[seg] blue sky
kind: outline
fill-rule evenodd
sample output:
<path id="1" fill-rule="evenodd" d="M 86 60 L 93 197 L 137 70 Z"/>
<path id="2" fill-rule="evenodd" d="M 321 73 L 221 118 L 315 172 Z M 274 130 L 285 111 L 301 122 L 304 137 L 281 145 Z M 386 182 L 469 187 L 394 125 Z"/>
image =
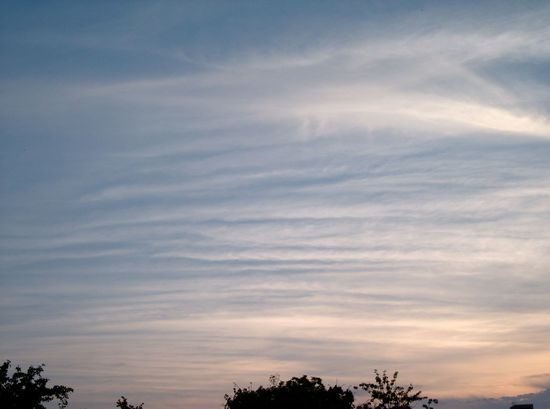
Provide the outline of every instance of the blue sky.
<path id="1" fill-rule="evenodd" d="M 334 382 L 352 384 L 368 380 L 374 368 L 400 371 L 403 381 L 420 385 L 426 393 L 446 399 L 448 408 L 499 405 L 512 400 L 477 401 L 477 397 L 496 398 L 526 394 L 548 406 L 550 355 L 550 233 L 550 8 L 547 2 L 351 2 L 31 2 L 3 3 L 0 15 L 0 140 L 0 357 L 25 365 L 46 362 L 50 378 L 76 388 L 71 407 L 101 408 L 112 404 L 120 394 L 155 407 L 217 407 L 235 383 L 264 382 L 274 372 L 285 378 L 306 373 Z"/>

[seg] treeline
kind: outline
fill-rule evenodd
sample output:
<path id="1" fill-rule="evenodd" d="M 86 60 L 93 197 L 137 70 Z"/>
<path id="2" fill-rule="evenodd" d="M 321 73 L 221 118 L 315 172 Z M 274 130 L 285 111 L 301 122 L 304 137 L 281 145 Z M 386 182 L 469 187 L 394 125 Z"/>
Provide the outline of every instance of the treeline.
<path id="1" fill-rule="evenodd" d="M 321 378 L 304 375 L 283 382 L 278 376 L 270 377 L 269 386 L 261 386 L 255 389 L 251 386 L 247 388 L 234 387 L 232 393 L 224 396 L 224 409 L 411 409 L 420 402 L 424 409 L 433 409 L 438 400 L 423 395 L 411 385 L 403 386 L 397 384 L 398 371 L 390 377 L 386 371 L 379 372 L 375 369 L 373 382 L 345 388 L 341 386 L 325 386 Z M 53 401 L 57 401 L 59 408 L 63 409 L 68 405 L 69 395 L 74 392 L 73 388 L 61 385 L 48 386 L 49 379 L 43 377 L 44 365 L 30 366 L 25 372 L 18 365 L 10 375 L 11 361 L 4 362 L 0 368 L 0 405 L 2 409 L 47 409 L 43 404 Z M 136 405 L 130 404 L 125 396 L 121 396 L 115 403 L 115 407 L 121 409 L 143 409 L 144 403 Z M 360 391 L 367 396 L 366 401 L 356 406 L 354 392 Z"/>

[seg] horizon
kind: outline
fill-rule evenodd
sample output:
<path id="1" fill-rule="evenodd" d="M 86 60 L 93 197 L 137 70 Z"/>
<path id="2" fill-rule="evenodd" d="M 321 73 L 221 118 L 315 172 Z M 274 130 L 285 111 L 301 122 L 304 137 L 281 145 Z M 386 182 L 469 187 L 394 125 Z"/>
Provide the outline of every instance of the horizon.
<path id="1" fill-rule="evenodd" d="M 67 408 L 109 408 L 121 394 L 150 408 L 210 408 L 221 404 L 234 383 L 263 385 L 273 373 L 284 379 L 305 374 L 322 378 L 327 383 L 352 384 L 369 380 L 374 369 L 400 372 L 400 381 L 441 400 L 440 409 L 494 409 L 511 398 L 535 400 L 535 409 L 550 409 L 550 84 L 550 3 L 543 1 L 343 1 L 206 1 L 172 2 L 127 1 L 81 4 L 66 1 L 2 3 L 0 17 L 0 303 L 0 358 L 24 367 L 45 363 L 48 379 L 75 389 Z"/>
<path id="2" fill-rule="evenodd" d="M 398 380 L 398 370 L 394 374 L 375 370 L 371 379 L 364 379 L 367 385 L 374 383 L 374 390 L 385 391 L 387 387 L 395 385 L 395 393 L 400 397 L 400 404 L 410 408 L 414 408 L 420 406 L 435 409 L 442 402 L 445 409 L 498 409 L 502 408 L 517 409 L 534 409 L 538 407 L 548 407 L 550 403 L 550 387 L 538 393 L 523 394 L 516 396 L 505 396 L 496 398 L 476 397 L 451 398 L 442 401 L 437 398 L 427 396 L 417 386 L 404 384 Z M 74 390 L 68 385 L 56 385 L 44 374 L 45 364 L 31 366 L 27 369 L 9 361 L 4 362 L 7 367 L 7 375 L 2 384 L 8 392 L 6 398 L 10 400 L 11 407 L 18 408 L 11 399 L 19 399 L 26 394 L 20 390 L 17 394 L 18 387 L 12 387 L 19 383 L 15 380 L 19 376 L 25 376 L 30 373 L 34 372 L 29 381 L 32 387 L 23 389 L 27 391 L 27 398 L 35 399 L 34 393 L 42 397 L 41 402 L 45 401 L 45 396 L 52 396 L 56 402 L 62 398 L 66 400 L 62 407 L 66 406 Z M 385 408 L 390 406 L 387 402 L 383 405 L 384 399 L 372 392 L 372 385 L 366 387 L 364 382 L 353 385 L 333 384 L 325 384 L 321 378 L 305 375 L 292 377 L 292 381 L 299 381 L 294 386 L 302 385 L 294 390 L 295 398 L 302 399 L 308 397 L 314 401 L 307 402 L 315 407 L 314 402 L 322 401 L 322 397 L 312 392 L 310 382 L 318 383 L 319 388 L 313 388 L 318 392 L 327 393 L 332 387 L 339 388 L 340 403 L 349 402 L 345 392 L 351 392 L 353 398 L 350 405 L 358 405 L 362 406 L 368 402 L 369 408 L 378 405 L 370 400 L 377 399 Z M 234 383 L 232 392 L 223 396 L 229 408 L 238 401 L 242 405 L 242 397 L 237 400 L 237 395 L 255 395 L 255 399 L 266 399 L 257 393 L 274 388 L 280 391 L 280 387 L 291 380 L 282 379 L 276 374 L 269 377 L 269 382 L 256 385 L 251 382 L 245 386 Z M 120 403 L 124 401 L 122 408 L 137 409 L 143 407 L 144 402 L 139 403 L 128 401 L 123 395 L 116 402 L 118 408 Z M 45 380 L 45 388 L 36 388 L 38 379 Z M 290 396 L 271 394 L 271 398 L 285 396 L 284 401 Z M 255 407 L 260 403 L 252 404 L 250 400 L 247 407 Z M 421 396 L 417 399 L 413 398 L 406 403 L 406 399 L 415 396 Z M 47 403 L 45 407 L 53 407 L 53 403 Z M 53 388 L 63 388 L 64 392 L 59 389 L 55 393 Z M 302 383 L 303 378 L 309 378 L 308 382 Z M 381 376 L 387 380 L 381 381 Z M 221 404 L 217 407 L 227 407 Z M 403 396 L 399 394 L 405 392 Z M 347 407 L 348 403 L 343 406 Z"/>

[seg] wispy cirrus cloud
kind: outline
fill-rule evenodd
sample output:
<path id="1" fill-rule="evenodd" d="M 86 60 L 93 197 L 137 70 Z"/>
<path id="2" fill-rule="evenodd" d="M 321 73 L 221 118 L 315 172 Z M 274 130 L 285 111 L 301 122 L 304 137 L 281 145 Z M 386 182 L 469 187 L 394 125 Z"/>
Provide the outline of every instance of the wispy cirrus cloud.
<path id="1" fill-rule="evenodd" d="M 550 52 L 545 40 L 549 34 L 545 27 L 531 27 L 524 31 L 511 29 L 498 32 L 488 29 L 465 33 L 447 32 L 442 30 L 390 39 L 371 39 L 314 50 L 299 56 L 276 55 L 247 57 L 240 61 L 231 62 L 208 71 L 181 76 L 109 84 L 76 91 L 87 97 L 106 101 L 115 100 L 158 115 L 160 109 L 163 117 L 169 123 L 180 113 L 193 124 L 191 116 L 212 126 L 217 123 L 222 126 L 258 120 L 262 122 L 288 121 L 295 124 L 307 135 L 324 134 L 360 126 L 367 129 L 396 129 L 410 133 L 417 131 L 444 134 L 457 134 L 470 131 L 499 131 L 547 137 L 550 133 L 547 115 L 536 110 L 526 111 L 525 94 L 518 94 L 516 85 L 522 82 L 521 78 L 508 77 L 512 84 L 503 84 L 485 73 L 491 66 L 498 67 L 510 62 L 548 59 Z M 549 93 L 547 84 L 540 83 L 539 92 Z"/>
<path id="2" fill-rule="evenodd" d="M 357 22 L 329 35 L 317 26 L 318 41 L 295 36 L 292 45 L 252 44 L 214 59 L 174 40 L 160 48 L 167 27 L 139 28 L 149 14 L 162 15 L 162 6 L 135 10 L 119 18 L 135 30 L 102 49 L 102 45 L 118 28 L 101 23 L 101 36 L 83 32 L 61 44 L 99 56 L 114 50 L 145 64 L 130 75 L 84 75 L 82 69 L 63 82 L 34 77 L 2 81 L 6 148 L 3 154 L 0 253 L 2 288 L 1 354 L 23 363 L 47 362 L 56 382 L 74 385 L 76 404 L 103 408 L 128 391 L 144 402 L 162 402 L 163 407 L 212 407 L 234 383 L 262 382 L 273 372 L 285 377 L 308 373 L 351 384 L 365 380 L 374 368 L 397 370 L 428 393 L 446 398 L 471 395 L 502 396 L 541 389 L 549 360 L 548 283 L 550 191 L 548 89 L 548 8 L 541 6 L 515 13 L 506 10 L 481 18 L 466 8 L 431 7 L 424 17 L 414 14 L 364 25 Z M 52 33 L 31 44 L 49 51 L 62 33 Z M 170 65 L 170 72 L 151 68 L 143 55 Z M 167 18 L 173 31 L 188 21 L 174 13 Z M 201 7 L 190 14 L 202 22 Z M 173 63 L 196 64 L 175 69 Z"/>

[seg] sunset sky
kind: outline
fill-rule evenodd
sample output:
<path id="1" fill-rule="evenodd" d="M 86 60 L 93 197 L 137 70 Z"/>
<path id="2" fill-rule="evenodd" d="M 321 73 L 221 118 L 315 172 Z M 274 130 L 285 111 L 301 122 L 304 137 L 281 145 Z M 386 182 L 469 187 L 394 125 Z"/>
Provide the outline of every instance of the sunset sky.
<path id="1" fill-rule="evenodd" d="M 272 373 L 285 378 L 307 374 L 322 377 L 325 383 L 351 385 L 372 379 L 373 369 L 399 370 L 401 382 L 417 384 L 427 395 L 443 399 L 439 409 L 472 408 L 506 409 L 524 393 L 542 409 L 550 407 L 550 1 L 208 1 L 1 2 L 0 15 L 0 358 L 23 366 L 45 363 L 48 378 L 74 388 L 69 409 L 105 409 L 121 395 L 150 409 L 219 409 L 234 385 L 265 384 Z"/>

